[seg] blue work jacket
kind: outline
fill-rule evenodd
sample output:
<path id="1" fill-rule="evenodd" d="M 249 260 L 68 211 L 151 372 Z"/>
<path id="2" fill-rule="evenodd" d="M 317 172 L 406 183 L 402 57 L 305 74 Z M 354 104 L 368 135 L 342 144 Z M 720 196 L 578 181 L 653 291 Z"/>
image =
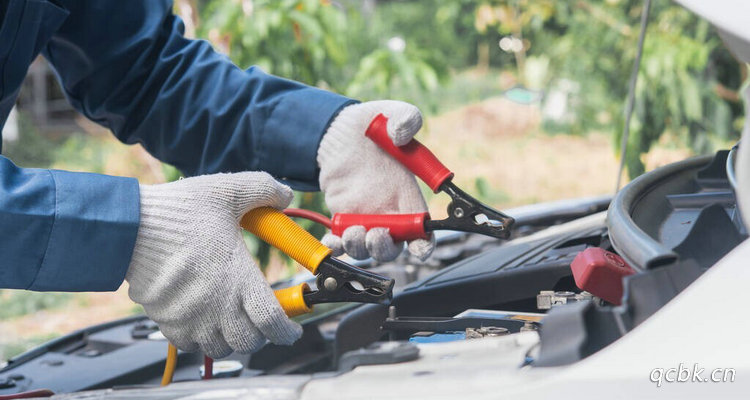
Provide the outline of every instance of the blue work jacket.
<path id="1" fill-rule="evenodd" d="M 317 146 L 330 121 L 351 99 L 266 74 L 257 68 L 240 69 L 204 41 L 184 39 L 182 21 L 173 14 L 170 0 L 0 0 L 0 128 L 11 110 L 29 65 L 40 52 L 51 63 L 71 104 L 88 118 L 110 129 L 123 143 L 141 143 L 151 154 L 190 175 L 251 170 L 264 170 L 300 190 L 317 190 Z M 131 258 L 139 223 L 139 188 L 136 179 L 52 170 L 20 168 L 0 155 L 0 288 L 18 288 L 43 291 L 93 291 L 114 290 L 121 284 Z"/>

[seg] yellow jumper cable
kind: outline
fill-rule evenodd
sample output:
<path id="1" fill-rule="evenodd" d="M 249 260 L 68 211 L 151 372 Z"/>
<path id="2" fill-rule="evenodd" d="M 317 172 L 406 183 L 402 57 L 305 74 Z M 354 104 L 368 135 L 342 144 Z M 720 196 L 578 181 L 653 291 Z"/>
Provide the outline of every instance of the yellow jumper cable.
<path id="1" fill-rule="evenodd" d="M 178 349 L 169 342 L 168 347 L 167 357 L 163 374 L 161 384 L 161 386 L 165 386 L 171 383 L 173 378 L 174 372 L 176 368 L 178 355 Z"/>

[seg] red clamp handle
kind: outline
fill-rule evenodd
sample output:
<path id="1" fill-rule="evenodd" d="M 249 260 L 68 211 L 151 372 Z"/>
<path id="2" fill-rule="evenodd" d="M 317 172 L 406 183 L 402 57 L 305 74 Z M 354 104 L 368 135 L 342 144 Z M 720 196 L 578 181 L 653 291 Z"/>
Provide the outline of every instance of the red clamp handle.
<path id="1" fill-rule="evenodd" d="M 387 132 L 387 124 L 388 118 L 381 113 L 373 119 L 366 132 L 366 136 L 422 180 L 436 193 L 444 181 L 453 177 L 453 173 L 445 166 L 441 163 L 433 153 L 418 141 L 414 139 L 402 146 L 398 146 L 394 145 Z"/>
<path id="2" fill-rule="evenodd" d="M 334 214 L 332 219 L 331 230 L 334 235 L 342 236 L 345 229 L 351 226 L 358 225 L 364 226 L 366 230 L 378 227 L 388 228 L 390 236 L 393 238 L 394 242 L 407 241 L 417 239 L 427 239 L 428 235 L 424 227 L 425 220 L 429 219 L 429 214 L 425 212 L 417 214 Z"/>

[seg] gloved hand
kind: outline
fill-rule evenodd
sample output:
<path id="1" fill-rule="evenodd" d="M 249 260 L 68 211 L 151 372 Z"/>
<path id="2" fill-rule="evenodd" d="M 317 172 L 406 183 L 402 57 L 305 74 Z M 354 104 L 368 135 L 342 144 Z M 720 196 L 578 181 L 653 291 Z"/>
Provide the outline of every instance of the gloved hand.
<path id="1" fill-rule="evenodd" d="M 204 175 L 159 185 L 141 185 L 141 220 L 135 247 L 126 278 L 130 285 L 129 298 L 143 306 L 147 315 L 156 322 L 167 339 L 179 349 L 191 352 L 199 350 L 213 358 L 225 357 L 233 351 L 245 353 L 259 349 L 267 339 L 276 344 L 291 344 L 301 336 L 302 327 L 287 318 L 260 270 L 255 264 L 244 243 L 238 222 L 248 210 L 264 206 L 285 208 L 293 197 L 291 189 L 277 182 L 268 173 L 244 172 L 233 174 Z"/>
<path id="2" fill-rule="evenodd" d="M 325 195 L 326 204 L 332 213 L 358 213 L 375 214 L 418 213 L 427 211 L 426 203 L 412 173 L 365 136 L 366 130 L 374 118 L 381 113 L 388 117 L 387 129 L 389 137 L 398 146 L 408 143 L 422 126 L 422 117 L 418 108 L 408 103 L 387 100 L 351 105 L 343 109 L 331 124 L 323 137 L 318 150 L 317 159 L 320 170 L 320 186 Z M 346 229 L 341 237 L 328 233 L 321 241 L 338 255 L 344 251 L 357 260 L 372 257 L 380 261 L 389 261 L 397 257 L 403 249 L 403 242 L 394 243 L 386 228 L 374 228 L 366 232 L 363 226 L 353 226 Z M 417 239 L 408 243 L 408 250 L 421 259 L 427 258 L 434 248 L 434 239 L 429 240 Z"/>

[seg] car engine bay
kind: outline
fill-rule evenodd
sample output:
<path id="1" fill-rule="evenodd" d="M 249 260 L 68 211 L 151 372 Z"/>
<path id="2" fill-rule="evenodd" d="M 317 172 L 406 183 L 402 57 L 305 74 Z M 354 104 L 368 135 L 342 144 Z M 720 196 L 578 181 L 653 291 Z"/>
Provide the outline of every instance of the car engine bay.
<path id="1" fill-rule="evenodd" d="M 230 388 L 260 377 L 271 378 L 297 389 L 315 377 L 346 375 L 359 366 L 410 363 L 428 355 L 419 344 L 503 337 L 520 334 L 528 345 L 505 361 L 518 368 L 541 368 L 572 364 L 599 351 L 625 335 L 656 312 L 747 237 L 747 231 L 739 217 L 731 179 L 733 165 L 730 151 L 721 151 L 713 156 L 697 157 L 663 167 L 635 179 L 610 200 L 608 196 L 524 207 L 507 212 L 516 219 L 516 229 L 508 241 L 475 234 L 440 232 L 434 254 L 424 263 L 404 253 L 393 262 L 378 264 L 369 259 L 354 265 L 395 279 L 396 287 L 391 305 L 342 303 L 318 305 L 313 313 L 296 318 L 304 328 L 303 338 L 290 347 L 269 344 L 253 355 L 237 354 L 215 361 L 213 385 Z M 11 359 L 0 371 L 0 396 L 45 388 L 60 394 L 107 388 L 101 398 L 114 398 L 125 389 L 146 390 L 159 384 L 166 356 L 166 341 L 155 324 L 143 315 L 91 327 L 56 339 Z M 617 281 L 622 289 L 618 304 L 582 290 L 570 266 L 586 249 L 598 249 L 620 257 L 633 271 Z M 193 382 L 183 390 L 187 393 L 201 385 L 203 355 L 180 352 L 174 382 Z M 276 283 L 275 288 L 294 285 L 311 278 L 302 273 L 288 281 Z M 243 377 L 249 380 L 218 379 Z"/>

